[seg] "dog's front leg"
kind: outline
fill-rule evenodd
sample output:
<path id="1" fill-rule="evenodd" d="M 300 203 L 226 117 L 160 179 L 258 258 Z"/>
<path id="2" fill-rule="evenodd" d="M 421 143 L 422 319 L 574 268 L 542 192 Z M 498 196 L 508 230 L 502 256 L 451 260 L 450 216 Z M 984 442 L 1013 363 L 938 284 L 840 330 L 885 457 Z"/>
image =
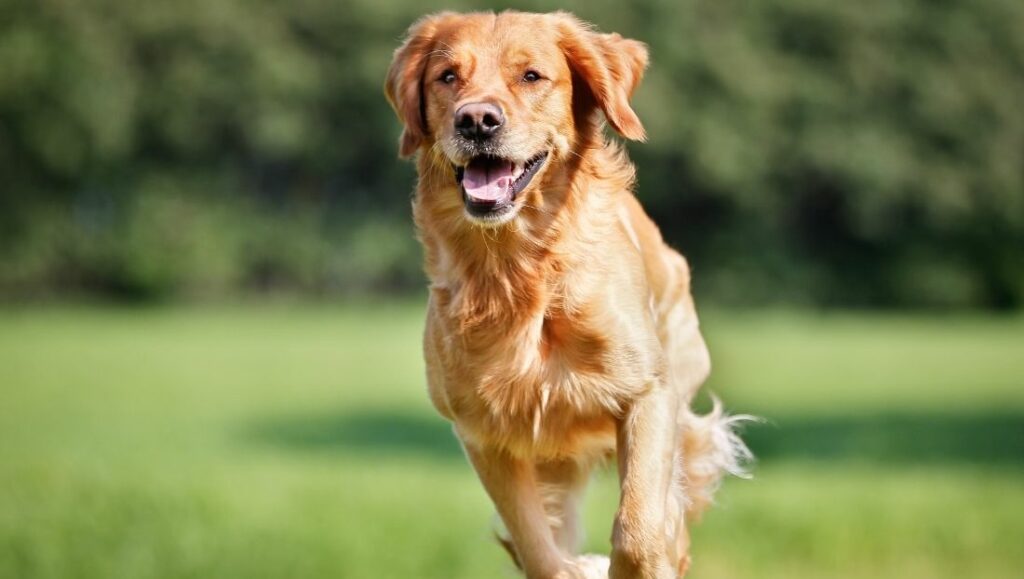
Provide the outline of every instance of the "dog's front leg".
<path id="1" fill-rule="evenodd" d="M 621 495 L 620 504 L 614 525 L 610 575 L 610 579 L 675 579 L 675 566 L 669 559 L 665 520 L 665 511 L 677 447 L 676 416 L 678 397 L 661 383 L 632 404 L 618 424 L 617 447 Z"/>
<path id="2" fill-rule="evenodd" d="M 538 488 L 534 465 L 530 462 L 514 457 L 502 450 L 477 446 L 470 443 L 464 443 L 466 453 L 510 534 L 520 562 L 528 579 L 589 579 L 596 576 L 567 558 L 558 547 L 547 518 Z M 605 576 L 602 569 L 601 578 Z"/>

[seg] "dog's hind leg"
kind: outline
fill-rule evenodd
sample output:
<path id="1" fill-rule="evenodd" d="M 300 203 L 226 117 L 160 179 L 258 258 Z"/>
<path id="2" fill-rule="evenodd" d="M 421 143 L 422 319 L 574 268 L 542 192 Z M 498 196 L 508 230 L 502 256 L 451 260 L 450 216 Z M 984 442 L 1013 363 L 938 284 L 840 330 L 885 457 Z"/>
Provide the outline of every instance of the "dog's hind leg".
<path id="1" fill-rule="evenodd" d="M 564 556 L 558 548 L 548 525 L 537 483 L 536 473 L 533 464 L 498 449 L 481 447 L 463 441 L 466 453 L 497 510 L 508 533 L 509 542 L 502 541 L 514 556 L 515 561 L 525 572 L 527 577 L 551 579 L 557 576 L 565 565 Z"/>
<path id="2" fill-rule="evenodd" d="M 590 475 L 591 465 L 570 460 L 537 463 L 537 469 L 539 487 L 548 521 L 557 544 L 566 554 L 575 555 L 579 550 L 583 539 L 580 513 L 582 497 Z"/>
<path id="3" fill-rule="evenodd" d="M 560 460 L 536 463 L 536 473 L 537 487 L 551 532 L 557 546 L 566 556 L 573 557 L 579 552 L 583 538 L 581 520 L 581 501 L 590 476 L 592 464 L 588 462 L 579 462 L 571 460 Z M 502 525 L 497 531 L 497 539 L 512 558 L 517 567 L 523 568 L 520 558 L 506 528 Z"/>
<path id="4" fill-rule="evenodd" d="M 507 538 L 498 537 L 529 579 L 607 579 L 608 558 L 593 556 L 572 556 L 564 551 L 554 533 L 545 507 L 538 470 L 533 463 L 510 455 L 502 450 L 481 447 L 464 442 L 466 453 L 496 508 L 508 533 Z M 563 540 L 573 537 L 575 533 L 563 535 Z"/>

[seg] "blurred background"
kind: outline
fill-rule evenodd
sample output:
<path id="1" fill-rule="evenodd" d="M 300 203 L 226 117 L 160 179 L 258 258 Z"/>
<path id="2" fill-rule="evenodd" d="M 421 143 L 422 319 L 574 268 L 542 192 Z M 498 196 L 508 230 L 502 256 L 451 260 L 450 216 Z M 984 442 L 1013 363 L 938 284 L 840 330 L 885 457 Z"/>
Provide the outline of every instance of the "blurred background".
<path id="1" fill-rule="evenodd" d="M 1024 564 L 1024 138 L 1024 4 L 1016 0 L 894 0 L 845 3 L 823 0 L 514 2 L 350 0 L 128 2 L 124 0 L 0 0 L 0 577 L 224 577 L 468 578 L 516 576 L 488 533 L 490 506 L 445 424 L 427 404 L 419 343 L 426 294 L 409 209 L 415 171 L 396 158 L 399 124 L 382 96 L 383 75 L 406 27 L 421 14 L 442 9 L 569 9 L 588 22 L 649 43 L 653 63 L 633 102 L 651 141 L 628 146 L 639 172 L 638 195 L 671 244 L 688 256 L 716 369 L 709 386 L 734 410 L 767 417 L 746 434 L 759 458 L 753 481 L 730 480 L 694 536 L 694 578 L 1019 577 Z M 602 473 L 589 500 L 589 549 L 605 553 L 616 496 L 614 476 Z"/>

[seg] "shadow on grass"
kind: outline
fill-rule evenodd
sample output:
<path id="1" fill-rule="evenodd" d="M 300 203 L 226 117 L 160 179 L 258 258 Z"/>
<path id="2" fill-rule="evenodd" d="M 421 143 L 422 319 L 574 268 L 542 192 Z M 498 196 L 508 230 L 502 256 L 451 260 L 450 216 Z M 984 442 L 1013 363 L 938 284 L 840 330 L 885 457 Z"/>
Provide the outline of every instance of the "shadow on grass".
<path id="1" fill-rule="evenodd" d="M 439 417 L 418 413 L 367 409 L 345 413 L 284 417 L 257 423 L 246 430 L 246 437 L 253 441 L 296 451 L 328 451 L 365 452 L 376 454 L 395 454 L 404 453 L 438 459 L 462 459 L 462 451 L 449 423 Z"/>
<path id="2" fill-rule="evenodd" d="M 957 463 L 1024 466 L 1024 413 L 996 413 L 967 415 L 891 413 L 810 418 L 804 416 L 770 417 L 767 423 L 749 426 L 743 436 L 761 463 L 784 459 L 802 459 L 826 461 L 850 460 L 887 464 Z M 254 424 L 244 431 L 246 441 L 292 451 L 311 452 L 363 452 L 376 455 L 412 455 L 441 460 L 462 460 L 462 452 L 447 422 L 431 415 L 395 410 L 364 409 L 356 411 L 275 418 Z"/>
<path id="3" fill-rule="evenodd" d="M 1024 413 L 960 414 L 902 414 L 896 413 L 809 418 L 805 416 L 770 418 L 768 422 L 748 429 L 743 437 L 760 461 L 768 461 L 779 458 L 795 458 L 819 460 L 856 460 L 880 463 L 963 463 L 1011 465 L 1024 466 Z"/>

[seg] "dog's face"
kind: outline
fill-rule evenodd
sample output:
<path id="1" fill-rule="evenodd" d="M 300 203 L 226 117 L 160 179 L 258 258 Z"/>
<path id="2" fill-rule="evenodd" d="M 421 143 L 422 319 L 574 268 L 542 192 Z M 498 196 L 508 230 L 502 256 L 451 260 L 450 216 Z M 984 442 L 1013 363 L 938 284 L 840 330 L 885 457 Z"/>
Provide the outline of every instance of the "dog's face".
<path id="1" fill-rule="evenodd" d="M 567 13 L 532 14 L 508 12 L 497 15 L 485 13 L 465 14 L 444 13 L 426 17 L 412 26 L 404 44 L 396 51 L 384 90 L 404 125 L 399 154 L 410 156 L 422 147 L 451 174 L 458 187 L 467 218 L 479 224 L 497 225 L 515 218 L 526 192 L 543 182 L 545 174 L 576 152 L 580 127 L 597 107 L 603 111 L 610 125 L 626 138 L 643 139 L 645 131 L 627 101 L 640 79 L 647 62 L 647 52 L 643 44 L 611 34 L 597 34 Z"/>

